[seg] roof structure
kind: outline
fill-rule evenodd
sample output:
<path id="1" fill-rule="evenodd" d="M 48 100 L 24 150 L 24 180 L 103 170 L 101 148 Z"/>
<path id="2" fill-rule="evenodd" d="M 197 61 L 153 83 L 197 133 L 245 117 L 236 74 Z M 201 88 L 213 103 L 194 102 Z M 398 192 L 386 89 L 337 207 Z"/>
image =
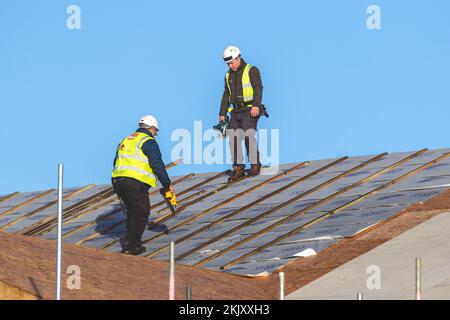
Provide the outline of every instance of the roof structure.
<path id="1" fill-rule="evenodd" d="M 435 216 L 368 252 L 342 265 L 323 276 L 290 294 L 285 298 L 299 300 L 324 299 L 342 300 L 347 299 L 355 299 L 356 293 L 362 293 L 364 300 L 373 299 L 401 299 L 410 300 L 416 297 L 416 283 L 411 275 L 415 275 L 415 262 L 418 257 L 423 261 L 423 277 L 420 296 L 424 299 L 450 299 L 450 239 L 448 235 L 448 228 L 450 224 L 450 210 Z M 376 290 L 367 285 L 368 269 L 373 272 L 374 268 L 382 271 L 382 281 Z"/>
<path id="2" fill-rule="evenodd" d="M 269 275 L 280 268 L 304 256 L 330 249 L 338 242 L 352 237 L 381 223 L 413 204 L 423 202 L 440 194 L 450 188 L 450 148 L 429 151 L 425 149 L 417 151 L 300 162 L 282 165 L 276 174 L 266 175 L 267 169 L 263 170 L 261 175 L 231 184 L 227 184 L 229 172 L 201 174 L 190 174 L 173 178 L 179 204 L 177 214 L 172 215 L 165 205 L 158 190 L 152 190 L 149 195 L 152 206 L 149 226 L 143 237 L 147 252 L 142 256 L 146 258 L 167 261 L 169 241 L 176 241 L 176 263 L 199 268 L 241 275 L 258 276 Z M 110 185 L 89 185 L 81 188 L 65 189 L 63 237 L 64 242 L 112 252 L 120 252 L 120 239 L 125 233 L 125 215 Z M 46 191 L 18 193 L 0 196 L 0 229 L 9 233 L 51 240 L 56 239 L 56 189 Z"/>
<path id="3" fill-rule="evenodd" d="M 167 262 L 121 254 L 110 253 L 104 250 L 98 250 L 66 243 L 63 247 L 61 297 L 65 300 L 126 300 L 130 299 L 151 300 L 167 300 L 169 296 L 168 290 L 169 272 L 169 266 Z M 55 299 L 56 259 L 56 242 L 34 237 L 10 234 L 0 230 L 0 300 L 7 299 Z M 176 266 L 176 287 L 175 293 L 176 299 L 184 299 L 186 295 L 186 286 L 191 287 L 193 299 L 209 300 L 214 299 L 256 299 L 261 300 L 269 298 L 264 288 L 258 286 L 255 282 L 263 279 L 248 278 L 226 273 L 221 273 L 180 265 Z M 68 283 L 75 284 L 71 277 L 73 273 L 74 267 L 78 268 L 80 277 L 79 290 L 66 285 Z"/>

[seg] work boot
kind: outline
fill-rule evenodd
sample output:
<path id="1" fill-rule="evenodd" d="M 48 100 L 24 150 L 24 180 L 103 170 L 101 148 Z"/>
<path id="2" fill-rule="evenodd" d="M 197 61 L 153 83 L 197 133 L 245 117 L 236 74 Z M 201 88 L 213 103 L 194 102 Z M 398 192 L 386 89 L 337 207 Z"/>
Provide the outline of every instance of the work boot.
<path id="1" fill-rule="evenodd" d="M 261 164 L 252 164 L 250 170 L 248 172 L 247 176 L 250 177 L 256 176 L 259 175 L 261 168 Z"/>
<path id="2" fill-rule="evenodd" d="M 245 177 L 245 174 L 243 168 L 240 166 L 233 166 L 234 172 L 233 170 L 233 174 L 230 178 L 229 176 L 228 182 L 232 182 L 237 181 Z"/>
<path id="3" fill-rule="evenodd" d="M 122 253 L 126 254 L 135 255 L 139 255 L 145 252 L 146 252 L 146 248 L 144 246 L 140 246 L 133 249 L 124 249 L 123 248 Z"/>
<path id="4" fill-rule="evenodd" d="M 125 241 L 123 245 L 123 248 L 121 252 L 125 254 L 135 255 L 139 255 L 145 252 L 146 250 L 147 249 L 143 246 L 141 245 L 143 244 L 142 241 L 138 241 L 138 243 L 136 244 L 131 243 L 127 241 Z"/>

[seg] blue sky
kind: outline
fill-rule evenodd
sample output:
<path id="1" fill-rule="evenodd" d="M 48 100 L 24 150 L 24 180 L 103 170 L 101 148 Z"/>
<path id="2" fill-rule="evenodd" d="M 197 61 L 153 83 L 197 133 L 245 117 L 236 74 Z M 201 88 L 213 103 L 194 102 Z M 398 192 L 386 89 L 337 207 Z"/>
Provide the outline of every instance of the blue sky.
<path id="1" fill-rule="evenodd" d="M 134 130 L 140 115 L 151 113 L 158 117 L 162 129 L 158 138 L 166 163 L 175 144 L 169 137 L 176 128 L 185 128 L 193 132 L 194 121 L 203 121 L 204 130 L 216 123 L 226 67 L 222 60 L 223 49 L 230 44 L 239 45 L 246 60 L 260 69 L 264 86 L 264 103 L 269 107 L 270 119 L 260 119 L 259 128 L 280 129 L 280 163 L 336 157 L 412 150 L 416 149 L 449 147 L 450 93 L 450 2 L 444 0 L 386 1 L 345 0 L 285 1 L 244 1 L 227 5 L 222 1 L 120 1 L 54 0 L 36 1 L 4 0 L 0 6 L 0 136 L 2 142 L 0 184 L 0 194 L 53 188 L 57 183 L 57 165 L 61 160 L 65 167 L 65 186 L 80 186 L 92 183 L 109 183 L 115 149 L 120 139 Z M 222 170 L 228 165 L 182 165 L 170 171 L 171 175 Z M 81 9 L 81 30 L 70 30 L 66 27 L 67 7 L 73 3 Z M 367 30 L 368 5 L 378 5 L 381 10 L 381 30 Z"/>

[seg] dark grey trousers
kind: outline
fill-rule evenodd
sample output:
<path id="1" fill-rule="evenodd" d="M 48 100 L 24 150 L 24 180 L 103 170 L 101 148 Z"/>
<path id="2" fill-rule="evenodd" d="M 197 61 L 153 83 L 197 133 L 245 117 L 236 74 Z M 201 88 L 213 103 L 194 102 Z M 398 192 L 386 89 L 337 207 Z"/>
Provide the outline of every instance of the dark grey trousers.
<path id="1" fill-rule="evenodd" d="M 122 247 L 127 250 L 133 250 L 142 245 L 141 238 L 147 224 L 150 211 L 150 202 L 148 193 L 150 186 L 144 183 L 131 178 L 113 178 L 112 181 L 114 191 L 126 207 L 126 230 L 125 241 Z"/>
<path id="2" fill-rule="evenodd" d="M 260 164 L 258 147 L 257 145 L 256 138 L 257 124 L 260 116 L 254 118 L 250 114 L 250 110 L 246 111 L 240 112 L 231 112 L 230 129 L 227 133 L 230 139 L 229 141 L 231 156 L 234 165 L 238 165 L 245 169 L 245 164 L 242 149 L 242 141 L 244 140 L 245 143 L 246 153 L 250 164 Z"/>

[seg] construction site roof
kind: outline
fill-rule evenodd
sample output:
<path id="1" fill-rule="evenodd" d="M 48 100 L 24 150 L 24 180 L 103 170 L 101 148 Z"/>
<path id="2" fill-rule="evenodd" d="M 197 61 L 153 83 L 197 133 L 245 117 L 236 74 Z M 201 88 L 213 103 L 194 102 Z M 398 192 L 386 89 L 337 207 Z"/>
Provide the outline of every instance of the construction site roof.
<path id="1" fill-rule="evenodd" d="M 150 219 L 152 223 L 144 233 L 143 240 L 148 251 L 140 257 L 126 257 L 117 254 L 121 248 L 120 240 L 125 231 L 125 215 L 110 185 L 92 185 L 64 190 L 64 212 L 63 241 L 71 251 L 80 246 L 94 249 L 89 255 L 97 254 L 99 259 L 115 259 L 151 265 L 168 261 L 169 241 L 176 241 L 176 263 L 192 270 L 202 269 L 209 275 L 234 274 L 225 276 L 267 277 L 258 283 L 258 287 L 269 282 L 270 275 L 280 270 L 289 270 L 300 263 L 307 263 L 305 257 L 312 255 L 318 258 L 337 251 L 342 245 L 382 226 L 387 222 L 410 211 L 411 206 L 447 196 L 450 185 L 450 149 L 424 150 L 419 151 L 308 161 L 281 165 L 276 173 L 266 174 L 271 168 L 264 168 L 261 175 L 231 184 L 227 184 L 228 171 L 203 174 L 190 174 L 172 178 L 179 200 L 179 209 L 175 215 L 171 214 L 157 190 L 151 190 L 149 195 L 152 206 Z M 0 234 L 12 244 L 16 237 L 31 247 L 36 246 L 44 250 L 45 244 L 56 238 L 56 215 L 57 195 L 54 189 L 36 192 L 14 193 L 0 196 L 0 228 L 7 233 Z M 253 296 L 242 293 L 242 297 L 261 298 L 256 288 Z M 46 254 L 50 255 L 54 247 L 49 246 Z M 445 201 L 437 209 L 445 209 Z M 84 248 L 80 248 L 80 255 L 84 254 Z"/>

